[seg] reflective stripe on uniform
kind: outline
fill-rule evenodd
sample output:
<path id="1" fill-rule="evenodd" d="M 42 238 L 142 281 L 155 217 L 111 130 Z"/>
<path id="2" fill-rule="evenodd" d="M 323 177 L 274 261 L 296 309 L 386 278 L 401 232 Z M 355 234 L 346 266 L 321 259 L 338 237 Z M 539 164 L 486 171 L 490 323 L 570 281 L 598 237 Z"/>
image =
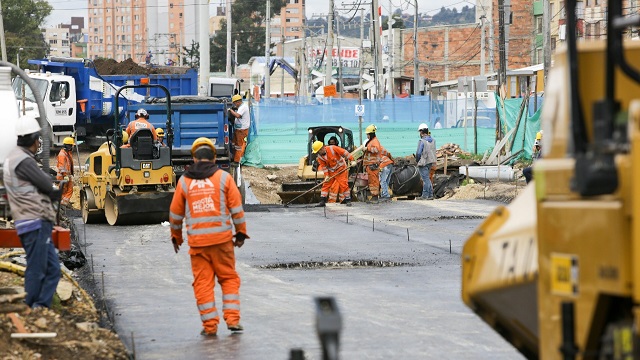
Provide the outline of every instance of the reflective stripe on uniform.
<path id="1" fill-rule="evenodd" d="M 233 219 L 233 224 L 238 224 L 245 223 L 245 218 L 243 217 L 239 218 L 233 218 L 232 221 Z"/>
<path id="2" fill-rule="evenodd" d="M 179 215 L 172 212 L 170 212 L 170 217 L 176 220 L 177 221 L 182 221 L 184 217 L 184 216 Z"/>
<path id="3" fill-rule="evenodd" d="M 240 298 L 239 294 L 224 294 L 223 297 L 223 301 L 238 300 L 240 300 Z"/>
<path id="4" fill-rule="evenodd" d="M 206 234 L 219 233 L 227 231 L 230 231 L 233 227 L 229 224 L 225 224 L 221 226 L 210 227 L 198 229 L 188 229 L 187 232 L 188 235 L 197 235 Z"/>
<path id="5" fill-rule="evenodd" d="M 213 312 L 201 315 L 201 320 L 204 321 L 212 319 L 218 318 L 218 312 L 216 311 Z"/>
<path id="6" fill-rule="evenodd" d="M 240 310 L 240 304 L 232 303 L 224 303 L 223 306 L 223 311 L 226 310 L 232 309 L 235 310 Z"/>
<path id="7" fill-rule="evenodd" d="M 201 311 L 207 310 L 208 309 L 216 307 L 214 302 L 209 302 L 207 303 L 197 305 L 198 309 Z"/>
<path id="8" fill-rule="evenodd" d="M 228 217 L 224 216 L 206 216 L 208 217 L 204 217 L 192 218 L 190 217 L 186 219 L 186 221 L 187 225 L 191 225 L 200 223 L 217 222 L 223 223 L 224 222 L 228 220 Z"/>
<path id="9" fill-rule="evenodd" d="M 242 206 L 238 206 L 240 207 L 231 208 L 230 210 L 231 214 L 236 214 L 242 212 L 243 210 Z"/>

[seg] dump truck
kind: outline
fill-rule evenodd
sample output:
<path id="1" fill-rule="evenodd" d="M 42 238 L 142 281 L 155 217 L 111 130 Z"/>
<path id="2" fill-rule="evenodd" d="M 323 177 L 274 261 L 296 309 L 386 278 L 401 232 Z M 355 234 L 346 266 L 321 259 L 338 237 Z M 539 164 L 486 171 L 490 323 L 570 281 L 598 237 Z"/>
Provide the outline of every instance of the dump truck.
<path id="1" fill-rule="evenodd" d="M 172 96 L 187 95 L 197 95 L 197 72 L 193 69 L 184 69 L 183 73 L 123 75 L 100 75 L 91 60 L 78 58 L 52 57 L 48 59 L 31 59 L 27 63 L 38 67 L 38 72 L 29 72 L 28 76 L 36 82 L 38 90 L 43 96 L 45 102 L 46 118 L 50 126 L 52 144 L 61 145 L 64 138 L 68 136 L 74 136 L 91 146 L 98 147 L 106 140 L 105 133 L 112 125 L 112 120 L 115 113 L 115 92 L 124 85 L 138 85 L 144 79 L 148 79 L 148 83 L 164 85 Z M 121 93 L 119 104 L 123 108 L 120 112 L 123 116 L 128 105 L 141 102 L 150 97 L 164 97 L 164 94 L 156 89 L 131 88 Z M 24 80 L 17 76 L 12 86 L 20 107 L 28 113 L 33 112 L 35 116 L 39 116 L 32 93 L 28 87 L 24 88 Z"/>
<path id="2" fill-rule="evenodd" d="M 2 168 L 5 158 L 16 145 L 17 138 L 14 131 L 15 125 L 19 120 L 20 115 L 16 103 L 16 98 L 11 87 L 11 72 L 27 77 L 25 73 L 15 65 L 4 62 L 0 62 L 0 103 L 3 109 L 2 126 L 3 131 L 0 134 L 0 248 L 17 248 L 22 247 L 18 234 L 14 227 L 13 220 L 11 216 L 10 208 L 2 175 Z M 51 239 L 56 247 L 61 251 L 67 251 L 71 249 L 70 230 L 56 225 L 52 230 Z M 43 161 L 43 169 L 49 169 L 49 162 L 50 148 L 48 142 L 42 146 L 42 152 L 38 155 Z M 40 108 L 44 108 L 44 103 L 41 96 L 34 96 L 34 104 Z M 47 132 L 44 119 L 38 119 L 45 135 Z M 24 85 L 30 89 L 37 84 L 28 80 Z"/>
<path id="3" fill-rule="evenodd" d="M 533 164 L 533 180 L 511 204 L 494 210 L 465 242 L 462 254 L 462 299 L 475 313 L 529 359 L 640 359 L 640 217 L 640 187 L 636 184 L 640 171 L 640 43 L 623 40 L 624 33 L 640 25 L 639 17 L 623 15 L 622 2 L 608 1 L 606 40 L 577 43 L 575 31 L 568 31 L 566 47 L 558 50 L 547 83 L 542 120 L 542 158 Z M 576 11 L 578 0 L 565 1 L 567 29 L 577 29 Z"/>

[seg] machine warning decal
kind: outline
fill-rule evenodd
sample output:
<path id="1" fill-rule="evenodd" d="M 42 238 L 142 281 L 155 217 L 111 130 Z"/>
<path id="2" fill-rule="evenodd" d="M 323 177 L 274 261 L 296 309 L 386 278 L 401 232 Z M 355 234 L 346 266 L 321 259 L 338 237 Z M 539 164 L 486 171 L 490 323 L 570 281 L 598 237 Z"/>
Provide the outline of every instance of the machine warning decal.
<path id="1" fill-rule="evenodd" d="M 552 253 L 551 256 L 551 267 L 550 271 L 551 279 L 551 293 L 559 295 L 567 295 L 574 296 L 578 294 L 579 267 L 578 262 L 578 257 L 575 255 Z"/>

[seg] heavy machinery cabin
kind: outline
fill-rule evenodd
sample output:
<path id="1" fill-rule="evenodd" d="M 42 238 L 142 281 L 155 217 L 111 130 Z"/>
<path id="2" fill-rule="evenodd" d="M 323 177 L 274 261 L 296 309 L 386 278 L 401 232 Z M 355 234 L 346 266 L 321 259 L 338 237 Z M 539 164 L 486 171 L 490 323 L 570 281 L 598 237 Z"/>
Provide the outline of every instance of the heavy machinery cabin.
<path id="1" fill-rule="evenodd" d="M 509 207 L 500 207 L 484 221 L 468 240 L 463 249 L 462 297 L 465 303 L 528 358 L 557 359 L 624 359 L 639 358 L 640 300 L 640 220 L 640 189 L 635 182 L 640 176 L 640 72 L 640 42 L 622 41 L 622 33 L 640 25 L 640 16 L 622 16 L 621 2 L 609 1 L 607 40 L 576 43 L 576 34 L 568 30 L 567 48 L 557 51 L 554 66 L 550 70 L 543 114 L 543 158 L 534 164 L 534 181 Z M 566 1 L 567 29 L 576 29 L 576 0 Z"/>

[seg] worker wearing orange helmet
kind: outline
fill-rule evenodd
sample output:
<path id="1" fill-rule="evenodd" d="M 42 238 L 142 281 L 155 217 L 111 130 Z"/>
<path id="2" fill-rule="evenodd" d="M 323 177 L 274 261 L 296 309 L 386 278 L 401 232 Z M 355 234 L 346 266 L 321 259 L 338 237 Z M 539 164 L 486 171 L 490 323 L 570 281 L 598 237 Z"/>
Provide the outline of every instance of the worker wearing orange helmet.
<path id="1" fill-rule="evenodd" d="M 141 108 L 136 112 L 136 119 L 128 124 L 126 131 L 130 139 L 137 130 L 145 128 L 151 130 L 154 143 L 157 139 L 157 135 L 154 126 L 148 121 L 149 117 L 148 113 L 145 109 Z"/>
<path id="2" fill-rule="evenodd" d="M 368 139 L 365 144 L 366 148 L 363 158 L 363 166 L 365 167 L 368 177 L 368 187 L 372 196 L 370 202 L 376 203 L 379 199 L 380 189 L 380 169 L 392 163 L 392 158 L 390 154 L 380 143 L 376 135 L 377 127 L 371 123 L 365 130 Z M 388 191 L 385 196 L 389 198 Z"/>
<path id="3" fill-rule="evenodd" d="M 202 335 L 213 336 L 217 334 L 219 319 L 218 310 L 215 303 L 214 289 L 216 277 L 222 289 L 222 307 L 223 317 L 228 329 L 234 332 L 243 330 L 240 320 L 240 278 L 235 268 L 234 246 L 242 247 L 244 240 L 248 238 L 241 195 L 231 175 L 217 167 L 215 146 L 211 140 L 202 137 L 195 140 L 191 149 L 194 164 L 187 169 L 177 184 L 170 208 L 170 220 L 172 241 L 176 254 L 183 243 L 182 230 L 183 221 L 186 223 L 190 257 L 194 279 L 193 286 L 198 309 L 203 326 Z M 233 231 L 235 227 L 235 242 Z"/>
<path id="4" fill-rule="evenodd" d="M 229 113 L 234 119 L 233 123 L 234 125 L 234 136 L 233 140 L 234 150 L 233 162 L 239 164 L 244 154 L 247 143 L 247 138 L 249 133 L 250 123 L 250 113 L 248 105 L 242 101 L 242 96 L 238 95 L 233 95 L 232 99 L 233 107 L 229 109 Z"/>
<path id="5" fill-rule="evenodd" d="M 67 137 L 63 139 L 63 147 L 58 154 L 57 159 L 57 172 L 56 179 L 66 181 L 66 184 L 64 185 L 60 204 L 66 206 L 70 206 L 70 200 L 73 194 L 73 183 L 74 167 L 72 155 L 72 150 L 75 143 L 73 137 Z"/>
<path id="6" fill-rule="evenodd" d="M 343 204 L 351 207 L 350 189 L 348 183 L 348 165 L 347 161 L 354 161 L 353 156 L 346 150 L 338 146 L 332 145 L 325 146 L 321 141 L 315 141 L 312 145 L 313 154 L 317 154 L 318 170 L 324 171 L 325 179 L 321 191 L 321 197 L 320 202 L 315 206 L 322 207 L 326 205 L 328 194 L 334 182 L 338 182 L 338 196 L 343 197 Z"/>

